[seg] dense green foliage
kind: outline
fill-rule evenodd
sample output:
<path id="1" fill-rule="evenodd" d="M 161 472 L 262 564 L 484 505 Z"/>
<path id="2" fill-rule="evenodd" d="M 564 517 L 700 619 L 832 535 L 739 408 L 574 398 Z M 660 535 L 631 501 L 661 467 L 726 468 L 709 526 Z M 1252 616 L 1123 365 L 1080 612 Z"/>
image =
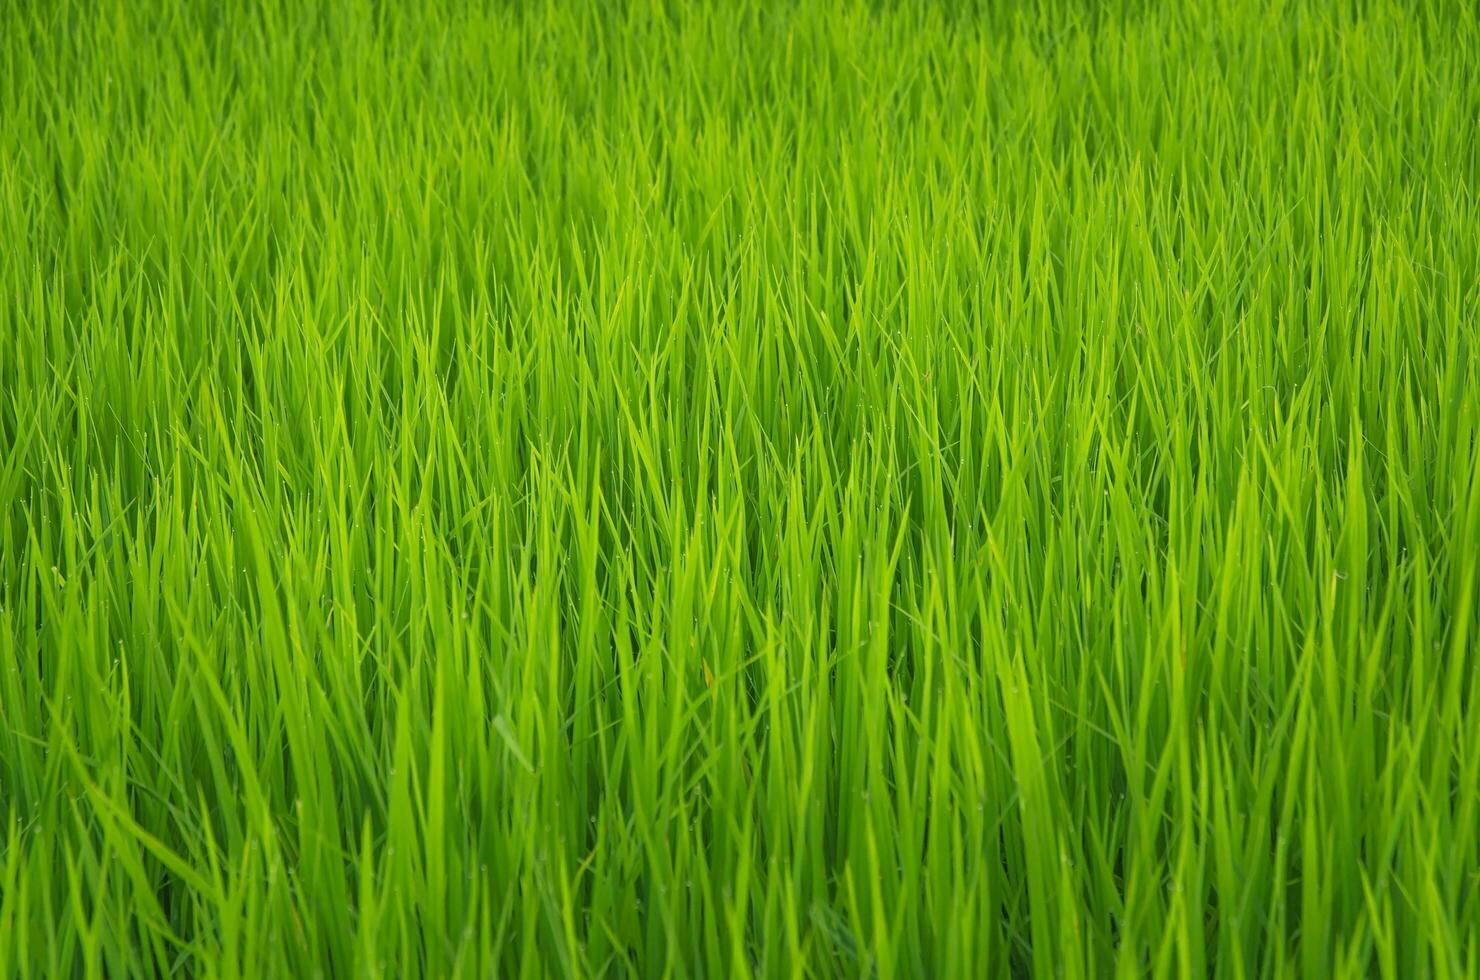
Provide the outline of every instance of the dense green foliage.
<path id="1" fill-rule="evenodd" d="M 446 3 L 10 0 L 0 23 L 0 976 L 276 976 L 1442 976 L 1480 976 L 1480 151 L 1480 25 L 1471 3 L 1214 2 L 978 7 L 954 3 Z"/>

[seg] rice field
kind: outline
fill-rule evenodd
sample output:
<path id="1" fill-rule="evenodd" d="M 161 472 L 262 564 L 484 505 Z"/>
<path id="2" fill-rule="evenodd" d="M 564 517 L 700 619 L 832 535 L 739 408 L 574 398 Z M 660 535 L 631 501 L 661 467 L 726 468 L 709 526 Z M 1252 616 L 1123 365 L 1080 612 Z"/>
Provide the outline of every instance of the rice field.
<path id="1" fill-rule="evenodd" d="M 1185 0 L 1181 2 L 534 1 L 12 0 L 0 4 L 0 977 L 61 977 L 1161 977 L 1480 977 L 1480 10 L 1441 0 Z"/>

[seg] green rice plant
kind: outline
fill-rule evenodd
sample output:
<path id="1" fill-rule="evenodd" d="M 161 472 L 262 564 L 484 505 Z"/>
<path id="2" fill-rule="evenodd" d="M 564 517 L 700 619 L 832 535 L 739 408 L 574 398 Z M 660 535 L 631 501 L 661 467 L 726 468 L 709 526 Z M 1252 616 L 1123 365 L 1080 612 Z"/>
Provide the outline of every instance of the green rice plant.
<path id="1" fill-rule="evenodd" d="M 1459 0 L 1204 0 L 1162 3 L 635 0 L 615 2 L 12 0 L 0 4 L 0 976 L 401 977 L 1476 977 L 1480 962 L 1480 13 Z"/>

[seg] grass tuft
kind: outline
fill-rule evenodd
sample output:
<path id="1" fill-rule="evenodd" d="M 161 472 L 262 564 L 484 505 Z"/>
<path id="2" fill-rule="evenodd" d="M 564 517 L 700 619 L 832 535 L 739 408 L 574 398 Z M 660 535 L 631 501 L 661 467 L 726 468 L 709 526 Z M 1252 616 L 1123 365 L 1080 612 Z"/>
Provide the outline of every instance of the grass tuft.
<path id="1" fill-rule="evenodd" d="M 1464 977 L 1480 976 L 1480 20 L 1472 3 L 1201 0 L 1186 3 L 468 2 L 58 0 L 0 7 L 0 976 L 105 976 Z"/>

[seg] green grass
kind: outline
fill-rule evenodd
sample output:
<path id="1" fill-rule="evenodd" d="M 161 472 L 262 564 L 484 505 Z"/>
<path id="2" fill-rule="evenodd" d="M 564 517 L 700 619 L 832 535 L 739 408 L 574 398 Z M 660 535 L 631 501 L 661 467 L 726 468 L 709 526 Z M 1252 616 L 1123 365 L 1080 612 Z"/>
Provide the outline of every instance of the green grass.
<path id="1" fill-rule="evenodd" d="M 436 3 L 14 0 L 0 4 L 0 976 L 1355 977 L 1480 977 L 1480 18 L 1465 2 L 937 3 Z"/>

